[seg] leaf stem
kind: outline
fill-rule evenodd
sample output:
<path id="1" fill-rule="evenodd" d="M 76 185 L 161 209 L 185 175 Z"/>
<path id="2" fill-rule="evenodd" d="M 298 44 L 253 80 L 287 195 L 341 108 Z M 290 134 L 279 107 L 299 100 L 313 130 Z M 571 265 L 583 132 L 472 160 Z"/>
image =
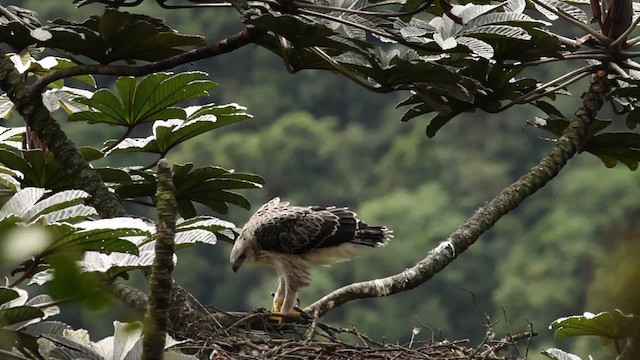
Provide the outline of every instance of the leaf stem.
<path id="1" fill-rule="evenodd" d="M 1 356 L 14 359 L 25 360 L 29 360 L 31 359 L 18 354 L 16 354 L 10 351 L 2 349 L 0 349 L 0 355 L 3 355 Z"/>
<path id="2" fill-rule="evenodd" d="M 102 149 L 101 152 L 106 155 L 106 154 L 126 139 L 128 135 L 130 135 L 133 130 L 133 126 L 128 126 L 127 129 L 120 138 L 117 139 L 114 143 L 109 146 Z"/>
<path id="3" fill-rule="evenodd" d="M 592 65 L 588 65 L 572 71 L 551 81 L 539 86 L 535 89 L 513 100 L 508 104 L 500 108 L 495 112 L 501 112 L 517 104 L 527 103 L 538 99 L 550 93 L 566 86 L 584 77 L 593 72 L 594 68 Z"/>
<path id="4" fill-rule="evenodd" d="M 28 268 L 17 278 L 8 285 L 8 287 L 15 287 L 21 283 L 28 278 L 34 275 L 38 267 L 41 263 L 42 258 L 40 257 L 35 257 L 32 261 Z"/>
<path id="5" fill-rule="evenodd" d="M 231 52 L 252 42 L 267 31 L 252 26 L 248 26 L 234 35 L 211 45 L 198 48 L 148 64 L 140 66 L 97 64 L 80 65 L 53 71 L 43 76 L 32 85 L 29 89 L 30 96 L 39 96 L 46 86 L 54 81 L 79 75 L 93 74 L 131 76 L 142 76 L 150 74 L 154 72 L 171 69 L 179 65 L 185 64 L 193 61 L 200 60 Z"/>

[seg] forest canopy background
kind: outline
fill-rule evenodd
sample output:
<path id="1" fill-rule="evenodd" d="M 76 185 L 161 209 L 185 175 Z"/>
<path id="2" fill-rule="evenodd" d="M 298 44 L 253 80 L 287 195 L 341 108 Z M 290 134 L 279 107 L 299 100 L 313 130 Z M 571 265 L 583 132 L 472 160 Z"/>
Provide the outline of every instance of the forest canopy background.
<path id="1" fill-rule="evenodd" d="M 447 236 L 478 207 L 536 163 L 552 145 L 546 134 L 526 124 L 540 113 L 530 107 L 519 107 L 492 117 L 478 111 L 445 126 L 434 139 L 425 137 L 425 122 L 399 123 L 403 112 L 394 108 L 403 95 L 379 95 L 360 88 L 343 77 L 311 70 L 292 75 L 286 72 L 281 60 L 261 47 L 249 47 L 175 70 L 203 70 L 221 87 L 211 93 L 216 104 L 235 102 L 245 106 L 255 118 L 195 139 L 168 156 L 171 162 L 193 162 L 197 165 L 213 164 L 263 176 L 266 181 L 264 189 L 244 193 L 255 206 L 277 195 L 295 204 L 347 205 L 371 223 L 382 223 L 394 230 L 396 239 L 387 248 L 364 255 L 350 263 L 315 270 L 313 286 L 301 294 L 300 301 L 305 305 L 341 285 L 396 273 L 415 263 Z M 621 308 L 630 304 L 611 302 L 626 284 L 618 284 L 610 265 L 628 250 L 629 239 L 640 236 L 634 224 L 640 210 L 640 179 L 623 166 L 607 170 L 595 156 L 578 156 L 556 179 L 497 224 L 478 243 L 429 283 L 409 292 L 389 297 L 353 302 L 329 314 L 330 320 L 347 325 L 352 323 L 369 336 L 402 342 L 409 340 L 413 327 L 429 326 L 418 335 L 424 339 L 468 337 L 477 342 L 485 335 L 476 306 L 503 326 L 526 329 L 530 320 L 539 334 L 535 347 L 552 347 L 552 331 L 546 329 L 553 320 L 561 316 Z M 227 261 L 230 245 L 221 241 L 218 245 L 188 249 L 180 253 L 175 278 L 203 302 L 224 310 L 244 310 L 269 306 L 276 276 L 265 268 L 248 268 L 234 275 Z M 162 18 L 179 31 L 217 39 L 234 34 L 240 27 L 231 12 L 186 9 L 167 12 L 148 0 L 135 11 Z M 78 9 L 52 1 L 27 0 L 17 5 L 38 11 L 40 19 L 66 18 L 80 20 L 96 11 L 90 6 Z M 114 129 L 62 122 L 66 132 L 82 146 Z M 81 321 L 82 310 L 77 314 L 65 308 L 63 321 L 88 329 L 98 339 L 112 332 L 110 321 Z M 240 226 L 251 213 L 234 207 L 227 218 Z M 574 98 L 558 105 L 562 112 L 572 113 L 575 106 Z M 565 70 L 561 64 L 552 70 L 560 75 Z M 113 79 L 97 78 L 104 87 Z M 578 90 L 586 88 L 586 80 L 576 85 Z M 614 286 L 604 290 L 603 284 Z"/>

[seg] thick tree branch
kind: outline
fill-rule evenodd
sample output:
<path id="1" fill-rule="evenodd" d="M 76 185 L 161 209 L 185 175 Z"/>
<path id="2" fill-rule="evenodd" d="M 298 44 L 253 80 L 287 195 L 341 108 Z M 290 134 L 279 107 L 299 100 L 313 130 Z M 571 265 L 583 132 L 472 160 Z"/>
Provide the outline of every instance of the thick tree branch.
<path id="1" fill-rule="evenodd" d="M 73 142 L 67 138 L 66 134 L 61 130 L 60 126 L 51 116 L 49 112 L 43 104 L 40 92 L 33 92 L 26 84 L 22 76 L 18 72 L 11 61 L 0 50 L 0 88 L 6 93 L 25 122 L 38 136 L 48 148 L 61 168 L 73 179 L 76 187 L 87 192 L 92 196 L 87 203 L 94 207 L 102 218 L 107 218 L 123 215 L 124 211 L 116 196 L 110 192 L 100 177 L 95 171 L 84 159 Z"/>
<path id="2" fill-rule="evenodd" d="M 575 114 L 564 132 L 548 155 L 515 182 L 501 191 L 496 197 L 480 209 L 435 249 L 431 250 L 426 257 L 411 268 L 395 275 L 384 278 L 351 284 L 336 290 L 320 299 L 308 307 L 304 311 L 310 314 L 317 311 L 320 316 L 352 300 L 363 298 L 386 296 L 415 288 L 427 281 L 453 261 L 476 241 L 483 233 L 489 229 L 503 216 L 518 206 L 521 202 L 541 188 L 557 175 L 567 162 L 572 157 L 580 150 L 587 129 L 601 107 L 610 88 L 606 71 L 599 71 L 591 83 L 590 90 L 583 95 L 583 105 Z"/>
<path id="3" fill-rule="evenodd" d="M 140 66 L 97 64 L 80 65 L 73 67 L 53 71 L 41 78 L 31 86 L 30 95 L 41 93 L 47 85 L 57 80 L 79 75 L 93 74 L 108 75 L 131 76 L 143 76 L 156 72 L 171 69 L 190 62 L 204 59 L 231 52 L 254 41 L 266 31 L 256 28 L 252 26 L 248 26 L 238 33 L 215 44 L 191 50 L 187 52 L 155 62 Z"/>
<path id="4" fill-rule="evenodd" d="M 177 205 L 175 195 L 175 189 L 172 178 L 172 174 L 168 162 L 162 158 L 158 163 L 158 168 L 157 172 L 158 184 L 156 195 L 158 220 L 156 233 L 155 256 L 151 269 L 149 281 L 150 295 L 147 310 L 144 318 L 142 359 L 161 359 L 164 351 L 166 333 L 169 319 L 168 314 L 171 306 L 172 278 L 172 272 L 174 267 L 173 258 L 175 251 L 175 219 L 177 212 Z"/>

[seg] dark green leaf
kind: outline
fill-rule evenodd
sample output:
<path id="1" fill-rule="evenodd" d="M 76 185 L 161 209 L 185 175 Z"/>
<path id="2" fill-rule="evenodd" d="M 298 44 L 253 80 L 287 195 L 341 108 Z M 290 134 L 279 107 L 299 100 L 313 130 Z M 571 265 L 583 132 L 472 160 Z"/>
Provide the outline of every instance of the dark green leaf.
<path id="1" fill-rule="evenodd" d="M 3 327 L 20 323 L 34 319 L 40 318 L 44 316 L 44 313 L 39 309 L 34 307 L 28 306 L 18 306 L 5 309 L 0 309 L 0 327 Z"/>
<path id="2" fill-rule="evenodd" d="M 16 51 L 21 51 L 26 48 L 30 45 L 34 44 L 38 41 L 31 36 L 30 31 L 26 24 L 18 21 L 11 21 L 11 22 L 0 24 L 0 41 L 1 43 L 10 45 Z"/>
<path id="3" fill-rule="evenodd" d="M 583 316 L 574 316 L 558 319 L 551 324 L 551 328 L 556 328 L 555 338 L 560 339 L 571 336 L 590 335 L 598 336 L 613 339 L 623 339 L 632 335 L 637 325 L 637 320 L 631 315 L 627 315 L 616 309 L 612 312 L 602 312 L 598 314 L 585 313 Z"/>
<path id="4" fill-rule="evenodd" d="M 626 126 L 631 129 L 635 129 L 640 122 L 640 108 L 637 107 L 632 110 L 631 110 L 627 116 L 626 121 Z"/>
<path id="5" fill-rule="evenodd" d="M 599 157 L 604 162 L 607 167 L 614 167 L 618 161 L 623 163 L 631 170 L 636 170 L 640 159 L 640 134 L 634 133 L 605 133 L 594 136 L 583 149 Z"/>
<path id="6" fill-rule="evenodd" d="M 23 353 L 25 356 L 30 355 L 39 360 L 45 360 L 39 352 L 39 346 L 35 337 L 29 334 L 26 334 L 21 331 L 14 331 L 0 328 L 0 349 L 10 351 L 16 349 Z"/>
<path id="7" fill-rule="evenodd" d="M 41 149 L 24 151 L 26 159 L 12 152 L 0 149 L 0 164 L 19 171 L 24 175 L 24 178 L 19 179 L 23 187 L 33 186 L 53 190 L 65 190 L 73 187 L 73 181 L 58 165 L 50 154 L 45 156 Z"/>
<path id="8" fill-rule="evenodd" d="M 126 60 L 130 62 L 133 60 L 156 61 L 185 52 L 180 47 L 204 45 L 204 37 L 184 35 L 178 33 L 166 25 L 163 20 L 144 15 L 132 14 L 108 8 L 102 16 L 93 16 L 80 23 L 75 23 L 60 19 L 55 20 L 43 29 L 52 33 L 52 39 L 37 42 L 41 46 L 63 49 L 73 53 L 85 55 L 101 63 L 109 63 L 120 60 Z"/>
<path id="9" fill-rule="evenodd" d="M 85 161 L 89 162 L 100 159 L 104 157 L 104 154 L 99 150 L 95 148 L 87 146 L 83 146 L 79 148 L 80 153 L 82 154 L 85 160 Z"/>
<path id="10" fill-rule="evenodd" d="M 0 287 L 0 305 L 4 304 L 19 297 L 19 295 L 17 291 L 4 287 Z"/>

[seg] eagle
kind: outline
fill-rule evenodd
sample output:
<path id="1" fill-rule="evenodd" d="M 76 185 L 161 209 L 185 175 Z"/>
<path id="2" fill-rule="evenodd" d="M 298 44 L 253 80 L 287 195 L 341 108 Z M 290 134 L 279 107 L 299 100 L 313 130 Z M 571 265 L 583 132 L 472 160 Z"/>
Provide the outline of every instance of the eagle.
<path id="1" fill-rule="evenodd" d="M 273 297 L 272 312 L 292 316 L 300 317 L 294 310 L 298 291 L 311 283 L 310 267 L 326 265 L 349 260 L 357 255 L 362 246 L 375 247 L 386 245 L 392 239 L 392 232 L 384 226 L 371 226 L 357 218 L 357 214 L 345 207 L 305 206 L 293 206 L 286 202 L 282 202 L 276 197 L 262 206 L 246 222 L 234 244 L 230 254 L 230 260 L 234 273 L 244 264 L 260 264 L 273 266 L 279 276 L 277 289 Z"/>

